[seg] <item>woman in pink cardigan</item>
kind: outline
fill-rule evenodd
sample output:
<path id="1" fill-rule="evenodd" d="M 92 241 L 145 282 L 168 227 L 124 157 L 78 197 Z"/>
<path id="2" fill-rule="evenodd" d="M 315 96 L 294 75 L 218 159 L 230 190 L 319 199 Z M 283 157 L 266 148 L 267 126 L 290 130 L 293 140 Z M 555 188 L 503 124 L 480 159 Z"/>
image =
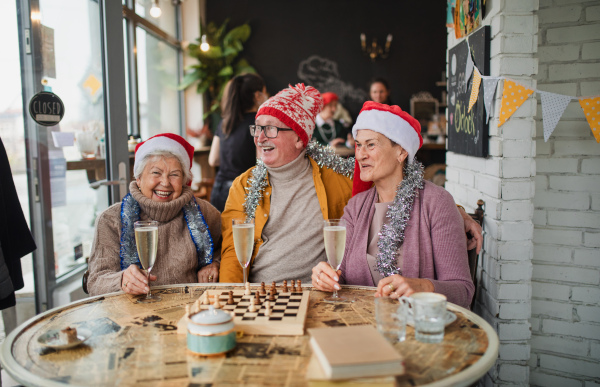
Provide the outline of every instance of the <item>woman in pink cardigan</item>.
<path id="1" fill-rule="evenodd" d="M 339 283 L 368 286 L 377 286 L 376 296 L 409 296 L 416 292 L 436 292 L 446 295 L 449 301 L 469 309 L 474 290 L 468 264 L 464 223 L 451 195 L 442 188 L 423 180 L 423 169 L 421 164 L 413 158 L 422 144 L 419 122 L 398 107 L 366 101 L 352 130 L 356 143 L 356 160 L 360 172 L 356 171 L 354 193 L 358 192 L 345 207 L 344 215 L 347 231 L 344 258 L 339 270 L 335 271 L 326 262 L 322 262 L 313 268 L 312 283 L 318 290 L 329 291 L 340 288 Z"/>

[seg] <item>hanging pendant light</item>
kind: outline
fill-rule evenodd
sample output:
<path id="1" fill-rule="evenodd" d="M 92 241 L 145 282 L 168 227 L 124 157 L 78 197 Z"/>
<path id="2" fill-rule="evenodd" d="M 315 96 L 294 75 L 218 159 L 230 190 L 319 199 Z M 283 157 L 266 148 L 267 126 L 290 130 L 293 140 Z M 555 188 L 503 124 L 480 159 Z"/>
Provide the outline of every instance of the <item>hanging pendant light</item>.
<path id="1" fill-rule="evenodd" d="M 159 0 L 153 0 L 152 2 L 152 6 L 150 10 L 150 15 L 155 18 L 161 17 L 162 11 L 159 5 Z"/>

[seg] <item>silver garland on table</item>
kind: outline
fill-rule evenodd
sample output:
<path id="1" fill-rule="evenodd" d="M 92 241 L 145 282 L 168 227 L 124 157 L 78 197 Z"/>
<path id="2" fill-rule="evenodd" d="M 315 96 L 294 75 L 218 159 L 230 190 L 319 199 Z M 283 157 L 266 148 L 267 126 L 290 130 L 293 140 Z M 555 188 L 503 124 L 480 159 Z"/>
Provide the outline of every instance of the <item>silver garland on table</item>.
<path id="1" fill-rule="evenodd" d="M 415 198 L 418 194 L 417 190 L 423 188 L 423 165 L 415 159 L 412 163 L 406 165 L 404 169 L 404 178 L 398 186 L 393 203 L 389 207 L 385 216 L 391 220 L 386 224 L 384 224 L 379 234 L 378 246 L 379 250 L 376 261 L 376 270 L 386 277 L 395 274 L 401 274 L 401 269 L 396 266 L 398 249 L 403 242 L 405 237 L 405 229 L 409 221 Z"/>
<path id="2" fill-rule="evenodd" d="M 248 180 L 249 187 L 245 187 L 247 192 L 243 206 L 246 217 L 247 220 L 255 218 L 255 212 L 258 205 L 263 196 L 263 192 L 267 185 L 267 170 L 263 160 L 257 159 L 256 167 L 255 165 Z"/>
<path id="3" fill-rule="evenodd" d="M 350 157 L 346 159 L 336 154 L 335 153 L 334 149 L 329 146 L 323 146 L 313 139 L 313 140 L 309 142 L 306 148 L 306 154 L 314 160 L 315 160 L 320 167 L 324 166 L 332 170 L 337 173 L 350 178 L 353 178 L 355 163 L 355 157 Z"/>
<path id="4" fill-rule="evenodd" d="M 355 159 L 352 157 L 345 159 L 335 154 L 334 150 L 330 147 L 321 145 L 312 139 L 307 146 L 306 151 L 306 155 L 314 160 L 320 167 L 324 166 L 331 169 L 337 173 L 348 177 L 353 178 Z M 245 187 L 246 193 L 243 208 L 247 219 L 254 219 L 256 209 L 263 196 L 263 192 L 267 185 L 267 168 L 262 160 L 258 159 L 255 167 L 254 167 L 248 180 L 249 187 Z"/>

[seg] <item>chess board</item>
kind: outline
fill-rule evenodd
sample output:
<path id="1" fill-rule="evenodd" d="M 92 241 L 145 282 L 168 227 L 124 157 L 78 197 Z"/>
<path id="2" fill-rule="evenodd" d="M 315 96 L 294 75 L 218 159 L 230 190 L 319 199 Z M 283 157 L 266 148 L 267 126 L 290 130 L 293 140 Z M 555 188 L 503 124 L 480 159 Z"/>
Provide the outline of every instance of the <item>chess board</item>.
<path id="1" fill-rule="evenodd" d="M 260 288 L 251 288 L 252 295 L 244 295 L 244 288 L 233 289 L 233 305 L 226 305 L 229 297 L 229 290 L 209 290 L 211 300 L 218 293 L 222 310 L 233 312 L 235 329 L 247 334 L 266 335 L 303 335 L 309 300 L 310 290 L 305 290 L 294 292 L 290 291 L 283 293 L 280 286 L 275 297 L 275 301 L 271 301 L 271 316 L 265 316 L 265 302 L 268 298 L 268 294 L 260 295 L 261 305 L 256 305 L 256 312 L 250 312 L 251 299 L 255 297 L 254 293 Z M 201 310 L 208 310 L 209 305 L 201 305 Z M 178 329 L 179 333 L 185 333 L 187 329 Z M 200 300 L 204 299 L 202 294 Z"/>

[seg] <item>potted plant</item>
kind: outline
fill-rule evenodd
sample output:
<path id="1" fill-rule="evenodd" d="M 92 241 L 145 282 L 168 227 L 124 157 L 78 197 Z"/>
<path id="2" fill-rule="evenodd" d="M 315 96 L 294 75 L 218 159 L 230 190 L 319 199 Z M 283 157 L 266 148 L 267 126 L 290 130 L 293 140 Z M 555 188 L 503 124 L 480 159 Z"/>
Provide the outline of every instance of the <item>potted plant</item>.
<path id="1" fill-rule="evenodd" d="M 222 25 L 218 26 L 211 22 L 202 30 L 206 33 L 198 38 L 196 43 L 189 44 L 187 49 L 188 55 L 198 60 L 197 64 L 189 66 L 179 89 L 184 89 L 196 84 L 197 93 L 207 93 L 209 108 L 204 115 L 205 119 L 213 113 L 220 113 L 220 101 L 228 81 L 237 75 L 256 71 L 240 54 L 243 50 L 243 45 L 250 37 L 251 29 L 248 23 L 243 24 L 227 31 L 228 18 Z"/>

